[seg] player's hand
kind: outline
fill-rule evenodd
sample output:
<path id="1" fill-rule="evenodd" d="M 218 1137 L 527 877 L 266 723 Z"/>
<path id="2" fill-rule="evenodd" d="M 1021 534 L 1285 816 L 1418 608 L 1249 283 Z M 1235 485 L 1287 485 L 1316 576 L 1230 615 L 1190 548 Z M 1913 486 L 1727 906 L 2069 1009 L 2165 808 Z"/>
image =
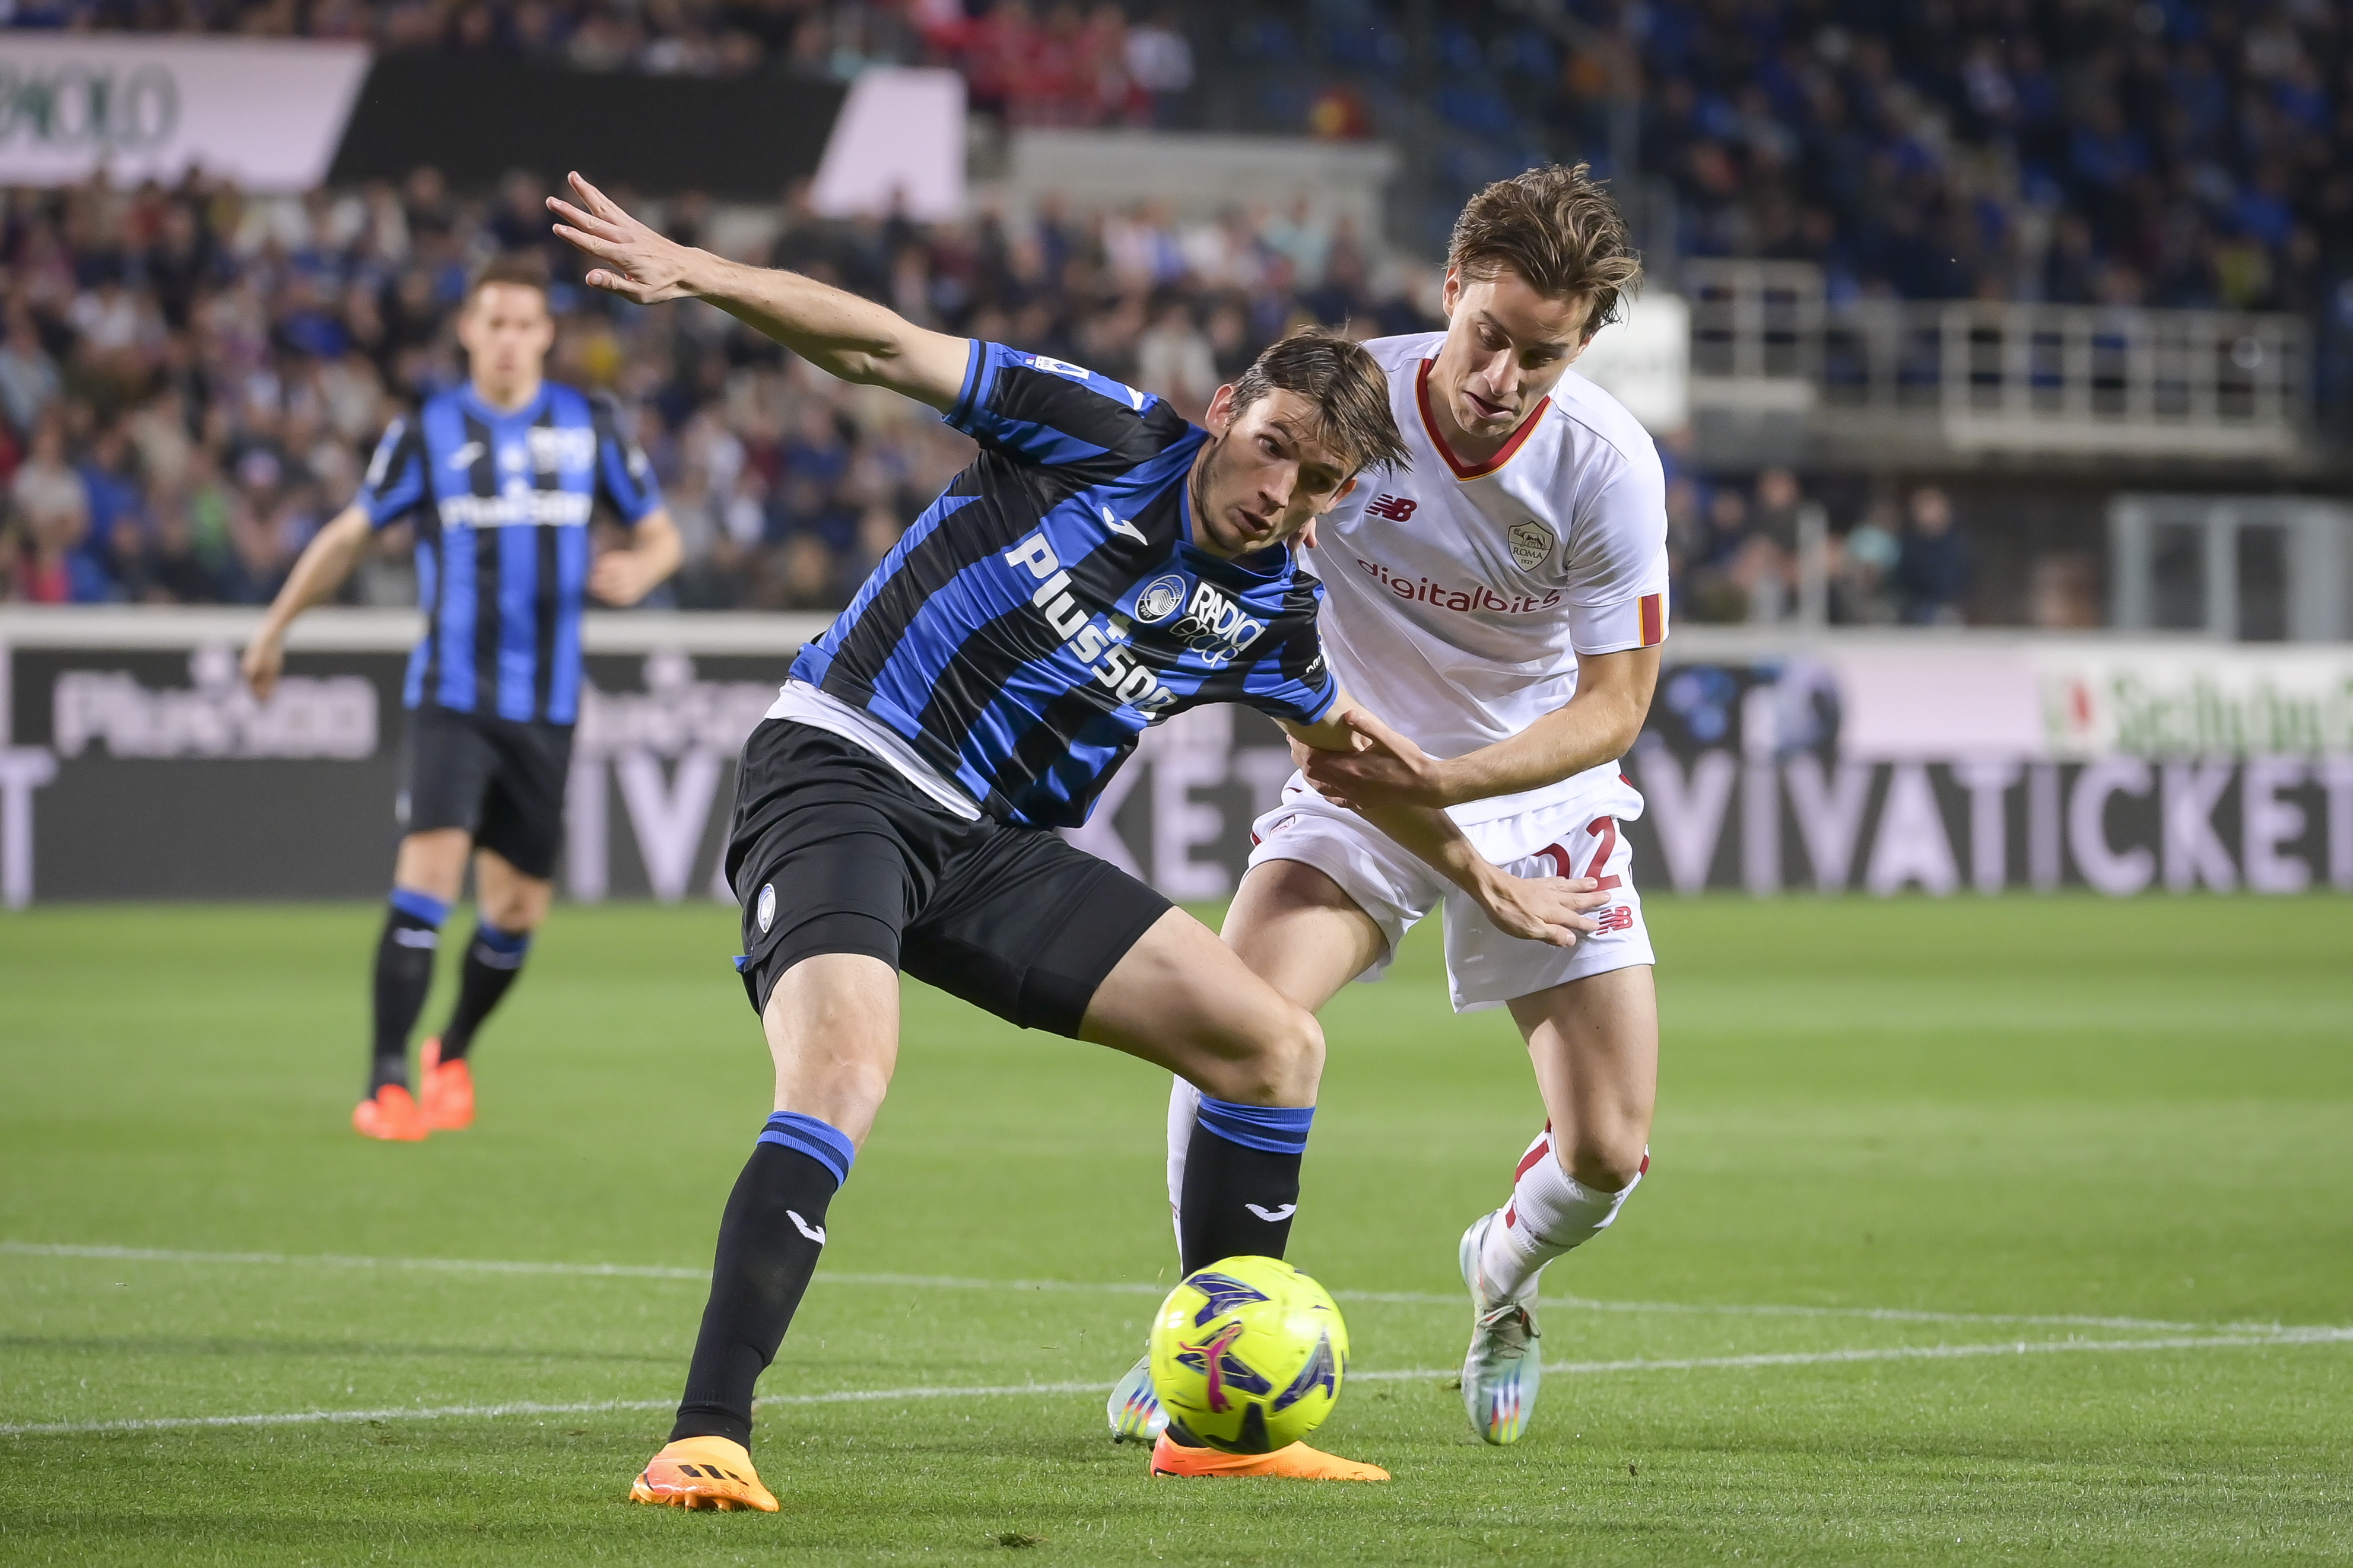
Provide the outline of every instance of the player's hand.
<path id="1" fill-rule="evenodd" d="M 590 571 L 587 585 L 589 593 L 604 603 L 622 608 L 636 604 L 653 589 L 666 574 L 659 572 L 644 552 L 634 548 L 610 549 L 596 558 Z"/>
<path id="2" fill-rule="evenodd" d="M 1492 922 L 1505 934 L 1565 949 L 1574 946 L 1579 935 L 1599 930 L 1599 922 L 1586 911 L 1608 905 L 1613 895 L 1598 889 L 1595 879 L 1521 878 L 1497 870 L 1482 881 L 1475 896 Z"/>
<path id="3" fill-rule="evenodd" d="M 645 305 L 693 296 L 684 279 L 696 252 L 668 238 L 624 211 L 575 171 L 567 180 L 580 205 L 552 195 L 546 205 L 559 220 L 553 232 L 606 266 L 587 272 L 585 282 Z"/>
<path id="4" fill-rule="evenodd" d="M 258 700 L 267 701 L 282 674 L 284 663 L 282 640 L 277 633 L 266 631 L 258 634 L 243 652 L 240 661 L 240 673 Z"/>
<path id="5" fill-rule="evenodd" d="M 1340 719 L 1356 735 L 1353 752 L 1307 751 L 1297 760 L 1309 783 L 1335 805 L 1352 809 L 1386 805 L 1423 805 L 1441 808 L 1455 803 L 1447 795 L 1440 761 L 1429 756 L 1417 744 L 1362 709 L 1350 709 Z"/>

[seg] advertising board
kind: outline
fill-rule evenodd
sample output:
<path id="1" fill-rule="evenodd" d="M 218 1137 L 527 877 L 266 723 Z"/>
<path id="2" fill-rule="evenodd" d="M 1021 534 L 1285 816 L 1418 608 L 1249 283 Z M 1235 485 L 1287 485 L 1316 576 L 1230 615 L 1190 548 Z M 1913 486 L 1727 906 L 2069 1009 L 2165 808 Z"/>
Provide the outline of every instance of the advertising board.
<path id="1" fill-rule="evenodd" d="M 103 169 L 117 184 L 177 181 L 194 167 L 261 193 L 297 192 L 319 184 L 330 167 L 371 60 L 365 45 L 334 42 L 8 30 L 0 33 L 0 184 L 49 185 L 79 183 Z"/>
<path id="2" fill-rule="evenodd" d="M 2080 888 L 2105 894 L 2240 889 L 2271 894 L 2353 886 L 2353 648 L 2042 638 L 1849 637 L 1786 641 L 1679 632 L 1645 731 L 1623 763 L 1648 805 L 1625 829 L 1647 891 L 1948 893 Z M 0 885 L 10 906 L 45 900 L 375 897 L 383 889 L 397 837 L 407 717 L 398 698 L 413 612 L 332 611 L 306 618 L 273 700 L 256 704 L 235 673 L 250 612 L 0 612 Z M 738 748 L 767 707 L 797 645 L 824 617 L 595 615 L 588 623 L 588 689 L 575 741 L 562 887 L 571 898 L 730 898 L 718 874 Z M 1155 726 L 1072 839 L 1180 899 L 1215 900 L 1231 892 L 1247 860 L 1250 821 L 1275 804 L 1292 767 L 1272 723 L 1246 710 L 1211 707 Z"/>

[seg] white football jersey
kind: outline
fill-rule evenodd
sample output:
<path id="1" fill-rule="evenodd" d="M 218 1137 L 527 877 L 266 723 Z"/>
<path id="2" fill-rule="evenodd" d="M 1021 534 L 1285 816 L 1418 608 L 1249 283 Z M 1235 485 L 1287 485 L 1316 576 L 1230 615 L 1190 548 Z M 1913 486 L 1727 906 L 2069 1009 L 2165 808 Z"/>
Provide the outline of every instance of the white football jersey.
<path id="1" fill-rule="evenodd" d="M 1409 470 L 1384 468 L 1360 476 L 1356 491 L 1317 524 L 1317 547 L 1300 553 L 1327 589 L 1320 621 L 1325 650 L 1345 691 L 1434 756 L 1452 757 L 1510 737 L 1567 703 L 1577 688 L 1577 657 L 1657 645 L 1666 637 L 1668 575 L 1663 470 L 1651 436 L 1617 400 L 1571 369 L 1502 452 L 1480 467 L 1460 465 L 1438 435 L 1426 383 L 1442 332 L 1376 339 L 1365 344 L 1388 374 L 1394 413 L 1411 458 Z M 1456 807 L 1457 819 L 1475 822 L 1525 810 L 1537 801 L 1618 782 L 1615 761 L 1543 790 Z"/>

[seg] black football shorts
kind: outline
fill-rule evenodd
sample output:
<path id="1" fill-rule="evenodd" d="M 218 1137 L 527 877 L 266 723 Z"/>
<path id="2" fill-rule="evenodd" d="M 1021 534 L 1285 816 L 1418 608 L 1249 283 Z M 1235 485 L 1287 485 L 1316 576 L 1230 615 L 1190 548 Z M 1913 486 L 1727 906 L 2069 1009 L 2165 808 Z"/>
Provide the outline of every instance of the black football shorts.
<path id="1" fill-rule="evenodd" d="M 476 845 L 498 854 L 528 877 L 551 879 L 564 837 L 565 792 L 573 738 L 573 726 L 456 712 L 427 702 L 412 713 L 405 830 L 411 833 L 454 827 L 467 829 Z"/>
<path id="2" fill-rule="evenodd" d="M 743 978 L 754 1012 L 763 1012 L 777 978 L 804 957 L 841 952 L 872 956 L 1018 1025 L 1075 1037 L 1097 987 L 1171 903 L 1145 884 L 1044 830 L 958 819 L 923 794 L 883 760 L 856 742 L 790 720 L 768 720 L 756 728 L 744 748 L 726 863 L 728 878 L 742 905 Z"/>

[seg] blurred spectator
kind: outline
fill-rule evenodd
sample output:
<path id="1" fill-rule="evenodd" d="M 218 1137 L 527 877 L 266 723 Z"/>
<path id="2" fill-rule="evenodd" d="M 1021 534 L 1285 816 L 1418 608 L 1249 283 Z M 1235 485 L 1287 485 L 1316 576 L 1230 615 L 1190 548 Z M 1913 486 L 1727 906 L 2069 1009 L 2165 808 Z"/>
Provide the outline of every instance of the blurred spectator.
<path id="1" fill-rule="evenodd" d="M 1750 545 L 1757 541 L 1750 530 L 1747 500 L 1736 487 L 1719 484 L 1709 494 L 1701 537 L 1704 553 L 1693 576 L 1689 601 L 1694 619 L 1712 623 L 1739 623 L 1750 616 L 1749 571 Z"/>
<path id="2" fill-rule="evenodd" d="M 2100 627 L 2105 622 L 2097 566 L 2089 552 L 2058 550 L 2037 554 L 2030 568 L 2028 583 L 2029 617 L 2032 626 L 2047 629 L 2082 629 Z"/>
<path id="3" fill-rule="evenodd" d="M 1195 323 L 1191 308 L 1181 296 L 1164 292 L 1152 323 L 1139 340 L 1137 349 L 1137 379 L 1144 385 L 1162 392 L 1186 418 L 1199 421 L 1220 381 L 1212 344 Z"/>
<path id="4" fill-rule="evenodd" d="M 5 337 L 0 337 L 0 412 L 18 434 L 30 432 L 42 413 L 57 398 L 63 384 L 56 363 L 43 347 L 31 313 L 18 297 L 8 304 L 5 322 Z"/>
<path id="5" fill-rule="evenodd" d="M 10 488 L 16 566 L 13 587 L 18 596 L 35 603 L 54 604 L 103 596 L 84 573 L 77 574 L 74 563 L 84 559 L 79 549 L 89 531 L 89 500 L 81 478 L 66 461 L 62 423 L 53 416 L 43 419 L 35 430 L 27 456 L 12 479 Z"/>
<path id="6" fill-rule="evenodd" d="M 1908 505 L 1908 521 L 1894 573 L 1894 583 L 1900 598 L 1902 620 L 1908 625 L 1961 625 L 1961 605 L 1968 588 L 1969 568 L 1966 546 L 1957 528 L 1949 500 L 1941 489 L 1923 486 L 1913 492 Z"/>
<path id="7" fill-rule="evenodd" d="M 1893 581 L 1903 549 L 1894 532 L 1884 525 L 1888 507 L 1874 508 L 1843 537 L 1831 540 L 1830 612 L 1834 624 L 1866 626 L 1892 625 L 1899 618 Z"/>

